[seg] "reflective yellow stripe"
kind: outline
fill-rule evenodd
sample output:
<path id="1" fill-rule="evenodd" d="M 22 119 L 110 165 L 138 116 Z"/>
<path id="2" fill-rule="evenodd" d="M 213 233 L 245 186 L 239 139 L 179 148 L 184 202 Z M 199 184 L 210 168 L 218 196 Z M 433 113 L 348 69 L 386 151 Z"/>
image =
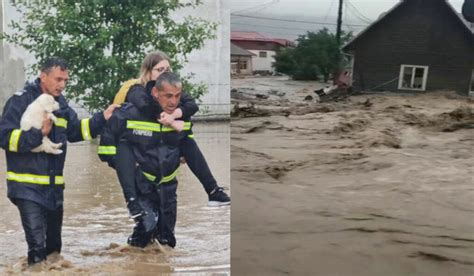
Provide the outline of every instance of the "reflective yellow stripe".
<path id="1" fill-rule="evenodd" d="M 10 137 L 9 146 L 9 151 L 16 152 L 18 152 L 18 143 L 22 130 L 18 129 L 14 129 L 16 130 L 13 130 Z"/>
<path id="2" fill-rule="evenodd" d="M 191 128 L 191 122 L 184 122 L 184 126 L 183 131 L 190 130 Z M 164 132 L 168 132 L 175 131 L 175 129 L 171 127 L 165 126 L 167 127 L 163 127 L 162 130 Z"/>
<path id="3" fill-rule="evenodd" d="M 179 169 L 179 166 L 173 173 L 169 175 L 162 178 L 159 183 L 160 184 L 168 182 L 174 179 L 178 173 Z"/>
<path id="4" fill-rule="evenodd" d="M 170 132 L 175 131 L 175 129 L 171 127 L 165 126 L 162 128 L 163 133 L 164 132 Z"/>
<path id="5" fill-rule="evenodd" d="M 169 175 L 164 177 L 160 180 L 159 184 L 163 184 L 164 183 L 169 182 L 174 179 L 177 175 L 179 170 L 179 166 L 173 173 Z M 145 177 L 150 181 L 155 181 L 157 177 L 148 173 L 144 172 L 142 172 Z"/>
<path id="6" fill-rule="evenodd" d="M 156 180 L 156 176 L 149 174 L 145 172 L 143 172 L 144 176 L 150 181 L 154 181 Z"/>
<path id="7" fill-rule="evenodd" d="M 153 123 L 144 121 L 136 121 L 128 120 L 127 123 L 127 128 L 130 129 L 144 130 L 158 132 L 170 132 L 175 131 L 175 129 L 171 127 L 165 126 L 161 127 L 161 124 L 157 123 Z M 191 128 L 191 122 L 186 122 L 185 121 L 183 130 L 190 130 Z"/>
<path id="8" fill-rule="evenodd" d="M 25 174 L 19 174 L 12 172 L 8 171 L 10 172 L 7 172 L 7 180 L 19 182 L 32 183 L 32 184 L 49 185 L 50 183 L 50 176 L 45 175 Z M 64 180 L 63 176 L 55 176 L 55 184 L 58 185 L 62 185 L 64 184 Z"/>
<path id="9" fill-rule="evenodd" d="M 81 122 L 81 129 L 83 140 L 91 140 L 92 138 L 90 132 L 89 123 L 90 119 L 88 118 L 86 119 L 82 119 Z"/>
<path id="10" fill-rule="evenodd" d="M 188 135 L 189 138 L 193 139 L 194 138 L 194 134 L 192 134 Z"/>
<path id="11" fill-rule="evenodd" d="M 114 146 L 99 146 L 98 149 L 98 154 L 107 155 L 115 155 L 116 153 L 116 147 Z"/>
<path id="12" fill-rule="evenodd" d="M 55 123 L 56 126 L 60 127 L 67 128 L 68 121 L 66 119 L 62 118 L 57 118 L 57 121 Z"/>
<path id="13" fill-rule="evenodd" d="M 142 121 L 136 121 L 128 120 L 127 123 L 127 128 L 130 129 L 144 130 L 151 131 L 160 132 L 160 127 L 161 125 L 157 123 L 154 123 Z"/>

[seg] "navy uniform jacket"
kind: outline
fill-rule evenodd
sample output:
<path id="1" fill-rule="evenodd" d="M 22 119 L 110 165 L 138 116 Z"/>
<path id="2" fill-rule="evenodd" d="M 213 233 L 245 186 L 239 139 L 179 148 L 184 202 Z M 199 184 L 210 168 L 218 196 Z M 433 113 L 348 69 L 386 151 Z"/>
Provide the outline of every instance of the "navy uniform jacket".
<path id="1" fill-rule="evenodd" d="M 94 138 L 102 129 L 106 122 L 102 113 L 97 113 L 91 118 L 79 120 L 76 113 L 68 104 L 62 95 L 54 99 L 59 103 L 60 109 L 53 113 L 58 119 L 48 136 L 53 143 L 63 143 L 62 149 L 64 153 L 57 155 L 31 152 L 31 150 L 40 145 L 42 141 L 42 135 L 41 130 L 32 128 L 28 131 L 20 131 L 20 120 L 28 105 L 34 101 L 42 92 L 40 86 L 40 78 L 33 82 L 25 84 L 23 90 L 14 94 L 6 103 L 0 122 L 0 147 L 5 150 L 7 163 L 7 174 L 8 196 L 13 203 L 17 199 L 24 199 L 34 201 L 50 209 L 54 209 L 62 205 L 64 185 L 63 172 L 67 147 L 67 142 L 77 142 Z"/>
<path id="2" fill-rule="evenodd" d="M 157 122 L 155 116 L 146 115 L 131 103 L 124 103 L 120 109 L 116 109 L 108 122 L 101 135 L 100 144 L 98 151 L 100 159 L 114 168 L 115 164 L 116 147 L 119 141 L 126 141 L 130 144 L 137 162 L 147 178 L 151 181 L 159 184 L 174 181 L 176 176 L 180 161 L 179 145 L 182 139 L 192 135 L 191 128 L 191 122 L 187 121 L 190 118 L 182 118 L 185 122 L 185 127 L 183 131 L 178 133 L 173 128 L 162 125 Z"/>

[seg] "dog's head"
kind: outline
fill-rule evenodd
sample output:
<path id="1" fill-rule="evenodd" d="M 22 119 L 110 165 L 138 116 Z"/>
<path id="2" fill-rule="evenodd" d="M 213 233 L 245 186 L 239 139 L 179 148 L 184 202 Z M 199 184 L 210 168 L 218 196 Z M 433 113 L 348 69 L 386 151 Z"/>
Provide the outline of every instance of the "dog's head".
<path id="1" fill-rule="evenodd" d="M 59 103 L 55 101 L 54 97 L 48 94 L 44 94 L 43 92 L 43 94 L 39 96 L 37 100 L 38 100 L 39 104 L 43 107 L 45 111 L 51 113 L 54 111 L 59 109 Z"/>

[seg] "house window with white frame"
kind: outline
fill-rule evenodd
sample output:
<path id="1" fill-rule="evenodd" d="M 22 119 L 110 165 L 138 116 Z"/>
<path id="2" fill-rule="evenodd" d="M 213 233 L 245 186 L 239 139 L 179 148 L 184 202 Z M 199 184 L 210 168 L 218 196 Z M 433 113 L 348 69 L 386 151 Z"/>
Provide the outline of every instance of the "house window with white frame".
<path id="1" fill-rule="evenodd" d="M 268 57 L 267 56 L 267 52 L 265 51 L 260 51 L 259 53 L 259 57 L 264 58 Z"/>
<path id="2" fill-rule="evenodd" d="M 428 73 L 428 66 L 414 65 L 401 65 L 398 89 L 423 91 L 426 89 L 426 85 Z"/>

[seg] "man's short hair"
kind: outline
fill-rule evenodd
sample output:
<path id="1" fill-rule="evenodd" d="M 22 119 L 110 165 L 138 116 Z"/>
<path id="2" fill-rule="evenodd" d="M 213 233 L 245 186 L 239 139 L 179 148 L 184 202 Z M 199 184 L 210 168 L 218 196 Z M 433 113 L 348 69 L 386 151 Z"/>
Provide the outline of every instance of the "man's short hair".
<path id="1" fill-rule="evenodd" d="M 157 79 L 155 85 L 155 86 L 159 92 L 164 90 L 163 84 L 166 83 L 177 88 L 181 88 L 182 87 L 182 83 L 180 77 L 176 73 L 170 72 L 163 72 Z"/>
<path id="2" fill-rule="evenodd" d="M 45 60 L 41 67 L 41 72 L 48 73 L 50 72 L 52 68 L 57 67 L 58 67 L 63 71 L 68 70 L 68 64 L 64 59 L 57 57 L 50 57 Z"/>

